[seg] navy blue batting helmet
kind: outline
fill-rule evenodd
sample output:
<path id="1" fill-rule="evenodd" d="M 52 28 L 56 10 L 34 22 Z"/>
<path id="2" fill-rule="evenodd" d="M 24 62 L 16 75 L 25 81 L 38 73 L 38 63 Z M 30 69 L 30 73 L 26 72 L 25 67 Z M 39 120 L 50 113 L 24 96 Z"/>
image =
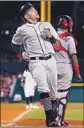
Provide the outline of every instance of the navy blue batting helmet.
<path id="1" fill-rule="evenodd" d="M 25 13 L 33 7 L 33 5 L 29 3 L 27 3 L 22 6 L 21 7 L 19 13 L 19 15 L 23 20 L 24 18 Z"/>

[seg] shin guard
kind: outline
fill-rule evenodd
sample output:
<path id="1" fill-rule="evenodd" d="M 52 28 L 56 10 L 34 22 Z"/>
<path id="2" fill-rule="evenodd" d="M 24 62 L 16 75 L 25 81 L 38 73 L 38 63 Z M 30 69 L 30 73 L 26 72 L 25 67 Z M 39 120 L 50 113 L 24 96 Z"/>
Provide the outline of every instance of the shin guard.
<path id="1" fill-rule="evenodd" d="M 57 93 L 59 93 L 60 94 L 59 101 L 58 105 L 59 103 L 58 108 L 58 114 L 56 120 L 60 120 L 61 123 L 64 119 L 64 117 L 65 113 L 68 100 L 69 92 L 69 90 L 62 92 L 61 91 Z"/>
<path id="2" fill-rule="evenodd" d="M 49 127 L 53 127 L 57 125 L 55 123 L 57 122 L 55 121 L 56 117 L 55 114 L 52 109 L 52 105 L 51 100 L 48 93 L 41 93 L 40 96 L 40 98 L 44 108 L 46 117 L 46 125 Z"/>

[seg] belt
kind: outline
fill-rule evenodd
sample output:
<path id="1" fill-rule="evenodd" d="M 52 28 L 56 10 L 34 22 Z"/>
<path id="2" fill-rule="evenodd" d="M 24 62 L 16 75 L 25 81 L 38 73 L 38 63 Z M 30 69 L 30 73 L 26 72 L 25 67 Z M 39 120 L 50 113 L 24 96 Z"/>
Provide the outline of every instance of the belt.
<path id="1" fill-rule="evenodd" d="M 30 60 L 47 60 L 51 58 L 53 56 L 51 55 L 47 56 L 39 57 L 31 57 Z"/>
<path id="2" fill-rule="evenodd" d="M 63 89 L 57 91 L 60 92 L 64 92 L 69 91 L 71 87 L 67 89 L 65 89 L 61 90 Z"/>

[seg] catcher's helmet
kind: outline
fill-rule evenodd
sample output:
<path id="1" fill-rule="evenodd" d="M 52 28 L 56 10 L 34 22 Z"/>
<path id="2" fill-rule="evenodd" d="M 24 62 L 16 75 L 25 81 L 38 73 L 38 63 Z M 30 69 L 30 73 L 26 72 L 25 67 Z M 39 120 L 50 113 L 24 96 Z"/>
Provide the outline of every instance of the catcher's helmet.
<path id="1" fill-rule="evenodd" d="M 19 14 L 19 16 L 22 18 L 20 19 L 24 19 L 24 16 L 27 10 L 30 10 L 31 7 L 33 7 L 33 5 L 29 3 L 24 4 L 20 9 Z"/>
<path id="2" fill-rule="evenodd" d="M 67 15 L 62 15 L 57 18 L 57 23 L 56 23 L 58 28 L 65 29 L 69 29 L 67 30 L 71 33 L 72 32 L 73 22 L 71 17 Z"/>

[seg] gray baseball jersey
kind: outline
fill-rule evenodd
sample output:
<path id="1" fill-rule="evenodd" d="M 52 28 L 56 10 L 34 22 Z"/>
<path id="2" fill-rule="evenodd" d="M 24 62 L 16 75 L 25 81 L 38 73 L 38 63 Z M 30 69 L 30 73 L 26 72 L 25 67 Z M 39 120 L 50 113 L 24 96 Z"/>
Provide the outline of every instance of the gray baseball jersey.
<path id="1" fill-rule="evenodd" d="M 67 36 L 66 39 L 64 39 L 60 38 L 60 42 L 62 47 L 60 51 L 58 53 L 57 51 L 55 55 L 57 63 L 58 78 L 58 90 L 62 89 L 66 89 L 70 87 L 71 85 L 72 78 L 73 74 L 73 70 L 71 58 L 71 55 L 77 53 L 75 44 L 74 39 L 73 37 L 69 36 Z M 59 35 L 64 32 L 60 30 L 58 32 Z"/>
<path id="2" fill-rule="evenodd" d="M 57 32 L 55 30 L 50 23 L 44 22 L 39 22 L 35 24 L 31 24 L 27 23 L 18 28 L 14 36 L 13 35 L 12 43 L 19 45 L 21 45 L 23 44 L 25 51 L 29 53 L 30 57 L 45 56 L 47 56 L 52 53 L 52 54 L 56 54 L 55 53 L 51 43 L 46 39 L 44 39 L 43 34 L 44 33 L 42 33 L 44 29 L 49 29 L 52 35 L 57 39 L 59 39 Z M 50 95 L 52 99 L 56 99 L 57 95 L 57 72 L 56 61 L 54 57 L 52 55 L 52 57 L 46 60 L 29 60 L 29 68 L 38 85 L 38 91 L 41 92 L 46 92 L 50 93 Z"/>
<path id="3" fill-rule="evenodd" d="M 44 55 L 43 56 L 50 53 L 54 53 L 54 51 L 52 45 L 48 40 L 44 40 L 42 36 L 42 32 L 45 28 L 49 28 L 51 33 L 52 33 L 52 34 L 56 39 L 60 39 L 58 37 L 58 35 L 50 23 L 46 22 L 39 22 L 36 24 L 31 24 L 27 23 L 18 28 L 14 36 L 13 37 L 12 42 L 13 44 L 22 45 L 23 43 L 25 50 L 25 51 L 29 53 L 30 57 L 35 56 L 40 56 Z"/>

